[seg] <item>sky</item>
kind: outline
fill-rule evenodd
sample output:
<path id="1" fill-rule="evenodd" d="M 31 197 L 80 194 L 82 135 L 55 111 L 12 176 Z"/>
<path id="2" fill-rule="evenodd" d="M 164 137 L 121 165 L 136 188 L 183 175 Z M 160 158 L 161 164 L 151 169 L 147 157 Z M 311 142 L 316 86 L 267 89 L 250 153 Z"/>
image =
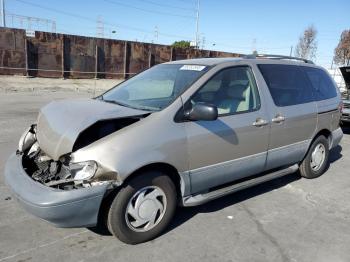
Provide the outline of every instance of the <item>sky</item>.
<path id="1" fill-rule="evenodd" d="M 206 49 L 249 54 L 255 49 L 260 53 L 289 55 L 292 47 L 293 55 L 299 37 L 308 26 L 313 25 L 318 31 L 317 37 L 318 45 L 317 57 L 315 62 L 328 68 L 331 67 L 334 49 L 339 41 L 341 32 L 346 29 L 350 29 L 350 0 L 224 0 L 199 0 L 199 33 L 200 47 Z M 29 28 L 34 30 L 51 31 L 52 25 L 51 20 L 56 22 L 56 32 L 61 33 L 94 36 L 103 33 L 104 37 L 109 38 L 166 44 L 181 40 L 194 40 L 196 33 L 196 20 L 197 0 L 62 0 L 5 0 L 6 23 L 7 27 Z M 32 20 L 29 26 L 28 20 L 17 16 L 28 16 L 50 20 L 39 22 Z"/>

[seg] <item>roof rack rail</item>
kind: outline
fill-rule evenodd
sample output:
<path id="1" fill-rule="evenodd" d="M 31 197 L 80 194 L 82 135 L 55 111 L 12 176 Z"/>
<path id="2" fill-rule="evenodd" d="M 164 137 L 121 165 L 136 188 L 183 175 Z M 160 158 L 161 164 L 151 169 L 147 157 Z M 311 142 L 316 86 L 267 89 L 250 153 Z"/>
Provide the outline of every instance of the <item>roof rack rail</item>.
<path id="1" fill-rule="evenodd" d="M 285 59 L 292 60 L 302 61 L 306 63 L 313 64 L 314 64 L 313 61 L 307 59 L 296 57 L 280 55 L 266 54 L 252 54 L 250 55 L 246 55 L 242 57 L 245 58 L 252 59 L 261 58 L 274 59 L 281 60 Z"/>

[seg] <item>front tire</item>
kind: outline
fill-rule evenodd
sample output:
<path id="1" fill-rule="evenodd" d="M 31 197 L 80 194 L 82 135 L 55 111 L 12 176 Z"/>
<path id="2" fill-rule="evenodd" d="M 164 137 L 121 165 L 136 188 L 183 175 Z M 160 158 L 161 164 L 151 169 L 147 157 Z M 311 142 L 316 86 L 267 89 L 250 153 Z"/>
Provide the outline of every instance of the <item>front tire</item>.
<path id="1" fill-rule="evenodd" d="M 152 239 L 160 235 L 170 223 L 175 211 L 177 203 L 177 195 L 175 186 L 169 176 L 159 172 L 145 172 L 130 180 L 118 193 L 111 204 L 108 214 L 107 222 L 108 228 L 112 234 L 122 241 L 128 244 L 138 244 Z"/>
<path id="2" fill-rule="evenodd" d="M 328 164 L 329 156 L 329 143 L 326 137 L 321 135 L 315 139 L 311 145 L 309 150 L 306 156 L 302 162 L 299 169 L 302 177 L 310 179 L 319 177 L 324 173 L 327 168 Z"/>

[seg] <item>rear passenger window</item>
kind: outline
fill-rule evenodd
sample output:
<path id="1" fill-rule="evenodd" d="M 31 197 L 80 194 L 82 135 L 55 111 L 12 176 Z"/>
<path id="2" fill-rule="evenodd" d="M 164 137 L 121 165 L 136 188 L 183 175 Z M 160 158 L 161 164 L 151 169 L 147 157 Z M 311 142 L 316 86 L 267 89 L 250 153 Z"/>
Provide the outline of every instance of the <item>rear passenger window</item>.
<path id="1" fill-rule="evenodd" d="M 337 93 L 334 85 L 332 81 L 328 75 L 323 70 L 316 68 L 306 67 L 302 67 L 302 70 L 305 71 L 307 76 L 311 83 L 314 90 L 314 96 L 316 101 L 318 101 L 332 98 L 337 96 Z"/>
<path id="2" fill-rule="evenodd" d="M 258 65 L 268 87 L 275 104 L 280 107 L 288 106 L 312 102 L 313 100 L 312 88 L 309 83 L 305 75 L 299 68 L 299 66 L 291 65 L 265 64 Z"/>

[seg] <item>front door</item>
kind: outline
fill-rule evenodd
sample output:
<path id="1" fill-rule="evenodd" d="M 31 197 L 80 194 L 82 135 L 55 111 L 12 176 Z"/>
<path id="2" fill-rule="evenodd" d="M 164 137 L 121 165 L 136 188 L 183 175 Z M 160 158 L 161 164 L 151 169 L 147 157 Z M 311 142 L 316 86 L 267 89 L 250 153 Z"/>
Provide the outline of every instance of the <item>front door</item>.
<path id="1" fill-rule="evenodd" d="M 188 139 L 188 146 L 190 173 L 192 193 L 200 192 L 219 185 L 251 175 L 261 172 L 264 168 L 266 159 L 266 153 L 268 146 L 269 125 L 268 124 L 266 110 L 258 91 L 256 83 L 250 67 L 246 66 L 237 66 L 223 69 L 216 74 L 201 87 L 185 104 L 185 108 L 190 108 L 194 103 L 203 102 L 213 104 L 217 106 L 219 115 L 218 119 L 214 121 L 197 121 L 185 122 L 185 126 Z"/>

